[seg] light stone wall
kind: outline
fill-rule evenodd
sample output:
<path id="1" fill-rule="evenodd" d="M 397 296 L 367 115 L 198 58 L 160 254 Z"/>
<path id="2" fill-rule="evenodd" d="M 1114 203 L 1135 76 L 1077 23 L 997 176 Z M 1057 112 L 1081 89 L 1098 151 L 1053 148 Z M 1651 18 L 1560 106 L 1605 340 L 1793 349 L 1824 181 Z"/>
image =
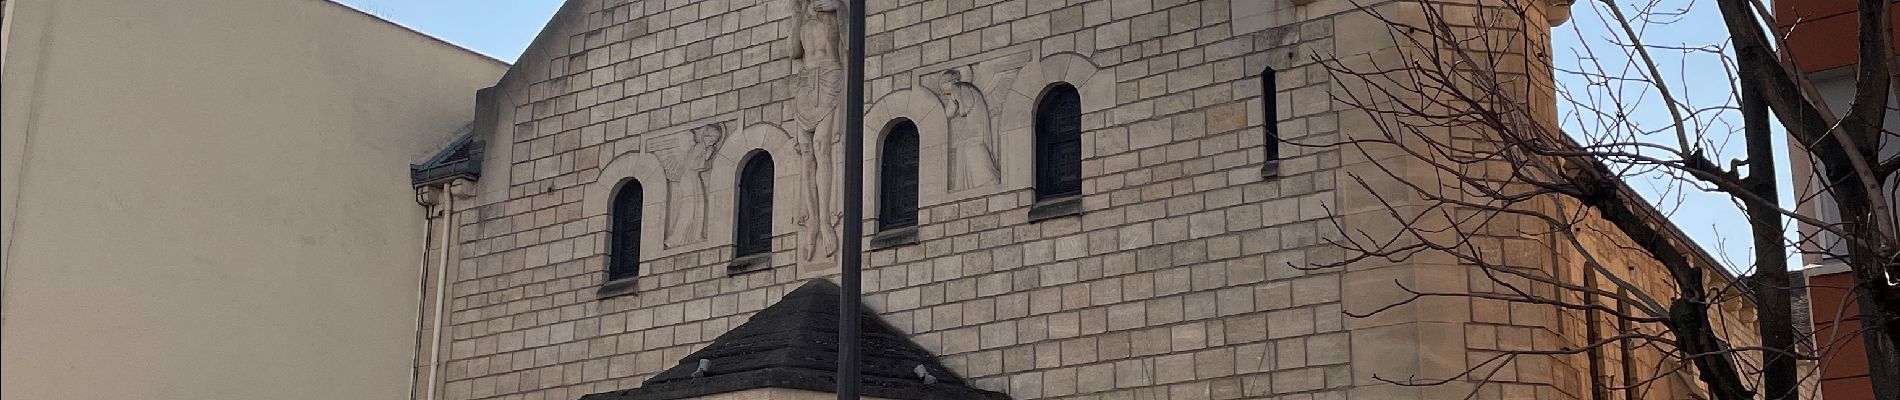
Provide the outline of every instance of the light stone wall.
<path id="1" fill-rule="evenodd" d="M 1581 248 L 1566 246 L 1545 246 L 1557 261 L 1551 274 L 1568 283 L 1582 284 L 1586 255 L 1609 268 L 1616 278 L 1631 283 L 1639 292 L 1663 302 L 1664 307 L 1680 293 L 1670 273 L 1629 238 L 1604 221 L 1593 209 L 1583 211 L 1581 229 L 1595 234 L 1580 237 Z M 1580 332 L 1586 332 L 1586 313 L 1533 307 L 1487 300 L 1474 301 L 1474 321 L 1470 348 L 1474 358 L 1480 353 L 1495 354 L 1499 350 L 1523 348 L 1541 343 L 1560 343 L 1576 349 L 1589 342 Z M 1626 382 L 1654 382 L 1634 398 L 1652 399 L 1708 398 L 1709 393 L 1693 372 L 1694 365 L 1685 365 L 1679 357 L 1665 357 L 1657 348 L 1640 341 L 1621 341 L 1601 348 L 1603 381 L 1620 387 Z M 1754 305 L 1741 296 L 1746 289 L 1732 276 L 1721 271 L 1719 265 L 1703 265 L 1704 290 L 1719 299 L 1709 313 L 1716 336 L 1735 349 L 1759 346 Z M 1594 337 L 1607 338 L 1627 331 L 1673 338 L 1664 325 L 1651 323 L 1626 323 L 1622 325 L 1611 316 L 1599 314 L 1599 330 Z M 1586 390 L 1587 353 L 1548 360 L 1575 373 L 1548 377 L 1555 385 Z M 1594 287 L 1607 293 L 1630 293 L 1600 274 Z M 1760 353 L 1738 352 L 1736 362 L 1744 365 L 1761 365 Z M 1499 285 L 1491 285 L 1478 290 L 1497 294 L 1509 289 Z M 1588 304 L 1581 294 L 1565 295 L 1574 304 Z M 1618 309 L 1618 302 L 1599 297 L 1596 303 Z M 1531 336 L 1536 343 L 1522 342 L 1526 328 L 1537 329 Z M 1577 203 L 1565 201 L 1560 207 L 1564 210 L 1580 210 Z M 1627 360 L 1637 366 L 1626 374 L 1623 365 Z M 1617 390 L 1612 398 L 1627 398 Z M 1633 311 L 1634 304 L 1622 308 Z"/>
<path id="2" fill-rule="evenodd" d="M 1557 322 L 1556 312 L 1460 300 L 1423 302 L 1368 318 L 1348 318 L 1343 311 L 1376 309 L 1403 297 L 1395 283 L 1472 291 L 1474 276 L 1456 262 L 1425 260 L 1327 270 L 1293 268 L 1343 259 L 1334 218 L 1367 230 L 1394 229 L 1366 190 L 1342 182 L 1394 157 L 1335 147 L 1285 146 L 1278 176 L 1262 179 L 1263 93 L 1257 74 L 1269 67 L 1278 71 L 1279 132 L 1294 143 L 1330 143 L 1373 122 L 1329 98 L 1340 87 L 1310 56 L 1323 53 L 1354 62 L 1393 59 L 1396 42 L 1347 0 L 1238 2 L 1223 0 L 909 0 L 869 2 L 867 133 L 900 116 L 918 122 L 923 145 L 919 244 L 872 250 L 866 255 L 865 304 L 979 387 L 1008 393 L 1016 399 L 1463 398 L 1474 384 L 1416 389 L 1381 380 L 1452 373 L 1498 346 L 1552 346 L 1581 335 Z M 794 253 L 800 188 L 810 174 L 795 163 L 787 104 L 792 95 L 790 0 L 633 1 L 570 1 L 499 86 L 504 107 L 487 162 L 492 174 L 480 181 L 480 194 L 457 213 L 461 239 L 452 291 L 450 361 L 443 381 L 448 399 L 559 399 L 634 387 L 778 299 L 803 279 L 836 275 L 830 264 L 802 262 Z M 643 230 L 642 270 L 633 295 L 598 299 L 611 190 L 626 178 L 644 183 L 648 221 L 669 210 L 657 142 L 710 122 L 729 127 L 707 177 L 707 241 L 667 248 L 657 222 Z M 1001 107 L 1001 180 L 995 185 L 954 191 L 947 181 L 949 122 L 921 76 L 1020 55 L 1030 58 L 1008 89 L 983 93 Z M 1073 83 L 1083 92 L 1083 209 L 1082 215 L 1031 222 L 1030 111 L 1042 89 L 1055 82 Z M 775 257 L 771 269 L 729 276 L 733 183 L 740 158 L 761 150 L 772 154 L 777 168 Z M 1482 398 L 1579 398 L 1580 374 L 1572 363 L 1532 361 L 1517 363 Z M 1542 21 L 1528 21 L 1533 43 L 1546 43 Z M 867 137 L 866 166 L 875 166 L 878 137 Z M 1544 115 L 1555 112 L 1546 94 L 1530 98 Z M 875 218 L 874 197 L 867 199 L 867 217 Z"/>

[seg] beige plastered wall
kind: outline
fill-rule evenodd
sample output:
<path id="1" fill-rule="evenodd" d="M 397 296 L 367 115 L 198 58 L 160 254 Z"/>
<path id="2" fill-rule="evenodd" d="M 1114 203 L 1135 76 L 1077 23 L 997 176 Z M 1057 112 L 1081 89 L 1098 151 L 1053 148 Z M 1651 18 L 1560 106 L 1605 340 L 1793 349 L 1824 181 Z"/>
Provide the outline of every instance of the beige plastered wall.
<path id="1" fill-rule="evenodd" d="M 1 237 L 4 278 L 0 280 L 0 343 L 3 347 L 0 396 L 9 399 L 388 399 L 405 397 L 414 341 L 423 213 L 407 180 L 406 165 L 429 155 L 472 117 L 474 90 L 493 84 L 507 65 L 324 0 L 209 0 L 146 2 L 99 0 L 13 0 L 6 3 L 4 82 L 0 86 Z"/>

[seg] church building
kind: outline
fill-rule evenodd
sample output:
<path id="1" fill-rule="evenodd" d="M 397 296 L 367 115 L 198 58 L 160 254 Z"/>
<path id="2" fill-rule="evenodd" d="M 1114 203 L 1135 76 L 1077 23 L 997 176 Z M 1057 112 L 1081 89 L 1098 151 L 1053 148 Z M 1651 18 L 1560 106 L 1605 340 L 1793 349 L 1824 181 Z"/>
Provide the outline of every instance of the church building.
<path id="1" fill-rule="evenodd" d="M 1640 350 L 1562 354 L 1605 331 L 1579 310 L 1477 297 L 1413 298 L 1412 289 L 1470 293 L 1497 289 L 1456 259 L 1427 257 L 1349 263 L 1344 236 L 1398 229 L 1387 207 L 1408 201 L 1407 183 L 1431 182 L 1434 172 L 1347 141 L 1377 129 L 1380 120 L 1338 98 L 1351 87 L 1321 60 L 1358 65 L 1403 64 L 1410 41 L 1385 22 L 1437 11 L 1511 34 L 1513 56 L 1537 66 L 1522 72 L 1532 115 L 1554 125 L 1555 91 L 1549 68 L 1549 29 L 1565 21 L 1569 0 L 1432 3 L 1335 0 L 868 0 L 864 158 L 842 159 L 844 80 L 841 0 L 569 0 L 498 83 L 477 93 L 471 129 L 410 172 L 425 204 L 448 214 L 438 220 L 428 281 L 434 321 L 422 335 L 416 400 L 832 399 L 838 318 L 861 318 L 865 334 L 864 394 L 885 399 L 1590 399 L 1597 383 L 1644 359 Z M 1554 239 L 1526 233 L 1501 235 L 1494 243 L 1554 281 L 1583 282 L 1581 262 Z M 864 242 L 864 316 L 836 315 L 839 242 Z M 1630 268 L 1619 280 L 1667 288 L 1661 266 L 1612 230 L 1598 245 Z M 865 168 L 864 237 L 841 237 L 841 168 Z M 1668 383 L 1645 398 L 1686 398 L 1698 389 L 1692 373 L 1641 378 Z M 1382 169 L 1404 171 L 1397 182 L 1366 178 Z M 1514 349 L 1551 352 L 1494 357 Z M 1670 228 L 1666 239 L 1695 247 Z"/>

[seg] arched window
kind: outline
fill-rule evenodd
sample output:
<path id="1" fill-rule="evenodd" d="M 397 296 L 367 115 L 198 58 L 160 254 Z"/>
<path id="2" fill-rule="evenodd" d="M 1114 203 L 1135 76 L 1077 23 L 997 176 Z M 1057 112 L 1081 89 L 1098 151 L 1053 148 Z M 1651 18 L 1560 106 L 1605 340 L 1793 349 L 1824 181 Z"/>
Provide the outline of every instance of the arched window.
<path id="1" fill-rule="evenodd" d="M 1047 91 L 1037 108 L 1034 128 L 1036 152 L 1036 198 L 1042 200 L 1072 196 L 1081 194 L 1081 108 L 1079 94 L 1075 88 L 1067 84 L 1060 84 Z"/>
<path id="2" fill-rule="evenodd" d="M 1264 128 L 1264 138 L 1263 142 L 1266 161 L 1271 162 L 1280 160 L 1280 138 L 1277 125 L 1280 119 L 1277 113 L 1277 84 L 1276 71 L 1271 68 L 1267 68 L 1261 74 L 1263 113 L 1265 117 Z"/>
<path id="3" fill-rule="evenodd" d="M 918 192 L 919 139 L 916 125 L 906 119 L 892 126 L 885 138 L 880 156 L 878 226 L 880 231 L 892 230 L 915 226 L 917 222 Z"/>
<path id="4" fill-rule="evenodd" d="M 735 226 L 734 251 L 736 257 L 767 253 L 771 251 L 773 220 L 772 216 L 774 173 L 771 157 L 765 153 L 759 153 L 750 158 L 742 167 L 739 178 L 735 212 Z"/>
<path id="5" fill-rule="evenodd" d="M 609 216 L 610 222 L 607 274 L 608 281 L 636 277 L 639 273 L 643 191 L 639 181 L 627 180 L 614 196 Z"/>

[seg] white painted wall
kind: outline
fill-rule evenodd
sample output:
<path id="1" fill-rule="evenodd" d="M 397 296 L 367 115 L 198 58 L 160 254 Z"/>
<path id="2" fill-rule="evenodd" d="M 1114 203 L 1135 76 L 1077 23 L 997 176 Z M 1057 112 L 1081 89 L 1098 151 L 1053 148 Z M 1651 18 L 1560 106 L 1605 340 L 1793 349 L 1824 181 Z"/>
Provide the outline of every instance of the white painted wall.
<path id="1" fill-rule="evenodd" d="M 472 117 L 474 90 L 494 83 L 507 65 L 322 0 L 194 0 L 190 1 L 10 0 L 0 110 L 0 296 L 1 397 L 8 399 L 394 399 L 406 396 L 415 324 L 416 269 L 420 259 L 422 212 L 407 181 L 406 165 L 425 157 Z"/>
<path id="2" fill-rule="evenodd" d="M 1790 155 L 1794 194 L 1798 212 L 1832 223 L 1841 222 L 1841 216 L 1831 194 L 1823 189 L 1822 179 L 1812 157 L 1799 147 L 1791 144 Z M 1838 68 L 1833 70 L 1810 74 L 1809 78 L 1831 111 L 1837 116 L 1846 114 L 1854 96 L 1855 84 L 1852 68 Z M 1803 244 L 1810 252 L 1828 248 L 1828 253 L 1843 254 L 1847 251 L 1839 236 L 1805 225 L 1801 225 L 1802 237 L 1813 237 L 1812 242 Z M 1900 144 L 1884 136 L 1880 148 L 1881 157 L 1885 158 L 1900 154 Z M 1890 107 L 1885 120 L 1885 130 L 1900 131 L 1900 112 Z M 1889 200 L 1896 201 L 1895 206 L 1900 205 L 1900 186 L 1891 180 L 1884 185 Z M 1802 257 L 1805 264 L 1822 264 L 1832 261 L 1818 254 L 1807 254 Z M 1890 99 L 1889 104 L 1900 104 L 1900 99 Z"/>

